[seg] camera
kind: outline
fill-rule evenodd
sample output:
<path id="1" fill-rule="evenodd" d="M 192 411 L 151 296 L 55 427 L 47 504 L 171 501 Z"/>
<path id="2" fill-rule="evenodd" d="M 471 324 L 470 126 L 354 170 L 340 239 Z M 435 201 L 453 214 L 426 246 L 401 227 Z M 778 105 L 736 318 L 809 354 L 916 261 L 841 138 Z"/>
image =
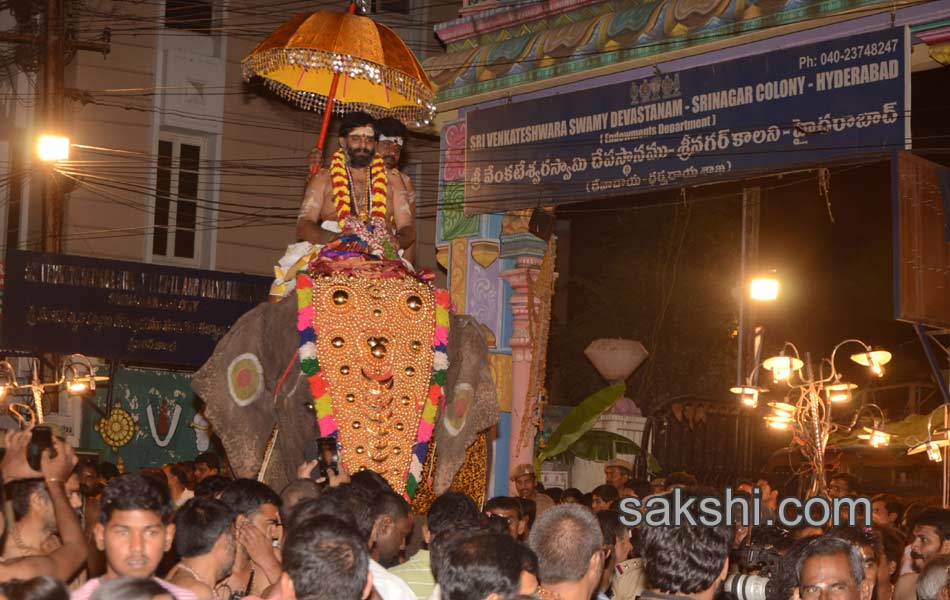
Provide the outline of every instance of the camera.
<path id="1" fill-rule="evenodd" d="M 755 575 L 748 575 L 736 573 L 729 576 L 724 583 L 724 591 L 739 600 L 765 600 L 769 578 Z"/>
<path id="2" fill-rule="evenodd" d="M 51 458 L 56 456 L 56 451 L 53 442 L 53 430 L 48 426 L 40 425 L 33 428 L 30 442 L 27 447 L 27 462 L 32 469 L 38 471 L 41 469 L 41 458 L 44 450 L 49 449 Z"/>

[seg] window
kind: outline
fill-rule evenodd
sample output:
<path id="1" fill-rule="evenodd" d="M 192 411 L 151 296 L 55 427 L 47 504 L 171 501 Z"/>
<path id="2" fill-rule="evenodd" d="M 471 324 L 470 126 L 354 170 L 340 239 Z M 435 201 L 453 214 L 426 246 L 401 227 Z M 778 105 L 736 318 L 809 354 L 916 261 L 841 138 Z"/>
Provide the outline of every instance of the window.
<path id="1" fill-rule="evenodd" d="M 211 0 L 165 0 L 165 27 L 170 28 L 187 30 L 210 35 L 212 24 L 213 8 Z"/>
<path id="2" fill-rule="evenodd" d="M 198 195 L 202 146 L 198 143 L 189 143 L 172 138 L 159 140 L 158 152 L 155 207 L 153 218 L 152 255 L 192 261 L 196 258 L 196 231 L 198 211 Z"/>

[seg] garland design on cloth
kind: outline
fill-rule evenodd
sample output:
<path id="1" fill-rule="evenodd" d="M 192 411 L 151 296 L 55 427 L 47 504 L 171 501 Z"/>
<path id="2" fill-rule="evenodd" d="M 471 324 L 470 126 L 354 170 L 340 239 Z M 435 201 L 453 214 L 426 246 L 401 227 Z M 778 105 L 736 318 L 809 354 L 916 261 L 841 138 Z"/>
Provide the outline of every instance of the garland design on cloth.
<path id="1" fill-rule="evenodd" d="M 435 325 L 432 338 L 433 364 L 426 397 L 422 405 L 421 414 L 405 480 L 405 496 L 411 500 L 422 481 L 422 471 L 428 446 L 432 436 L 438 411 L 445 401 L 444 386 L 448 368 L 447 348 L 451 300 L 447 290 L 436 289 L 433 294 L 435 302 Z M 314 302 L 314 279 L 309 273 L 301 271 L 298 275 L 296 284 L 298 305 L 298 320 L 297 325 L 301 341 L 299 356 L 301 368 L 307 379 L 312 397 L 321 437 L 339 437 L 340 432 L 333 406 L 330 380 L 318 357 L 317 344 L 319 333 L 316 326 Z"/>
<path id="2" fill-rule="evenodd" d="M 394 260 L 398 257 L 388 229 L 387 216 L 387 204 L 388 182 L 385 164 L 381 156 L 376 153 L 369 169 L 369 216 L 366 222 L 359 218 L 358 201 L 355 197 L 350 171 L 347 166 L 345 152 L 341 149 L 333 154 L 330 168 L 333 199 L 341 230 L 351 232 L 365 240 L 373 254 Z"/>

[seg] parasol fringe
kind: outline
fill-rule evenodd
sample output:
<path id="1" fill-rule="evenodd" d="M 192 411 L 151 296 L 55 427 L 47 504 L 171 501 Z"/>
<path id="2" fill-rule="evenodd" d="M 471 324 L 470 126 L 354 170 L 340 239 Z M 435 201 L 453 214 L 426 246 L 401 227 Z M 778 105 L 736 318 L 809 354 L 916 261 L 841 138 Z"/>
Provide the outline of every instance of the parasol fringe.
<path id="1" fill-rule="evenodd" d="M 257 75 L 264 78 L 268 86 L 279 95 L 305 109 L 319 111 L 325 107 L 326 99 L 320 94 L 291 88 L 285 84 L 270 79 L 266 76 L 274 70 L 287 67 L 310 69 L 321 68 L 372 81 L 380 82 L 386 87 L 390 87 L 416 105 L 385 107 L 355 102 L 339 102 L 333 106 L 335 115 L 357 110 L 364 110 L 377 117 L 390 116 L 423 124 L 431 123 L 435 110 L 433 92 L 429 87 L 400 71 L 381 66 L 372 62 L 313 49 L 294 49 L 276 48 L 246 57 L 242 63 L 243 76 L 246 81 Z"/>

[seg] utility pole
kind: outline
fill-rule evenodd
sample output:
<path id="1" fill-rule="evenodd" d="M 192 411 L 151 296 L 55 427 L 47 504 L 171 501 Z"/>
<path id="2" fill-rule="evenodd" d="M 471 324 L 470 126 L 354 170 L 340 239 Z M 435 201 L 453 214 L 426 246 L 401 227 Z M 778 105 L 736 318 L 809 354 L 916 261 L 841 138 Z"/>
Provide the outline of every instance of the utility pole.
<path id="1" fill-rule="evenodd" d="M 755 315 L 752 302 L 747 304 L 749 274 L 757 272 L 758 262 L 759 218 L 760 210 L 760 187 L 742 188 L 742 209 L 739 302 L 737 365 L 736 386 L 746 385 L 745 377 L 754 367 L 754 362 L 755 348 L 747 357 L 747 323 L 755 323 Z M 736 429 L 736 448 L 740 463 L 739 468 L 742 472 L 750 468 L 752 437 L 751 425 L 748 418 L 737 416 Z M 752 381 L 750 385 L 757 386 L 757 381 Z"/>
<path id="2" fill-rule="evenodd" d="M 42 129 L 46 132 L 64 136 L 63 125 L 65 40 L 64 0 L 47 0 L 44 18 L 45 44 L 42 84 Z M 42 251 L 57 254 L 62 252 L 62 240 L 65 197 L 63 188 L 54 170 L 48 169 L 43 179 L 42 186 L 43 209 L 42 218 L 43 237 L 42 242 Z"/>

